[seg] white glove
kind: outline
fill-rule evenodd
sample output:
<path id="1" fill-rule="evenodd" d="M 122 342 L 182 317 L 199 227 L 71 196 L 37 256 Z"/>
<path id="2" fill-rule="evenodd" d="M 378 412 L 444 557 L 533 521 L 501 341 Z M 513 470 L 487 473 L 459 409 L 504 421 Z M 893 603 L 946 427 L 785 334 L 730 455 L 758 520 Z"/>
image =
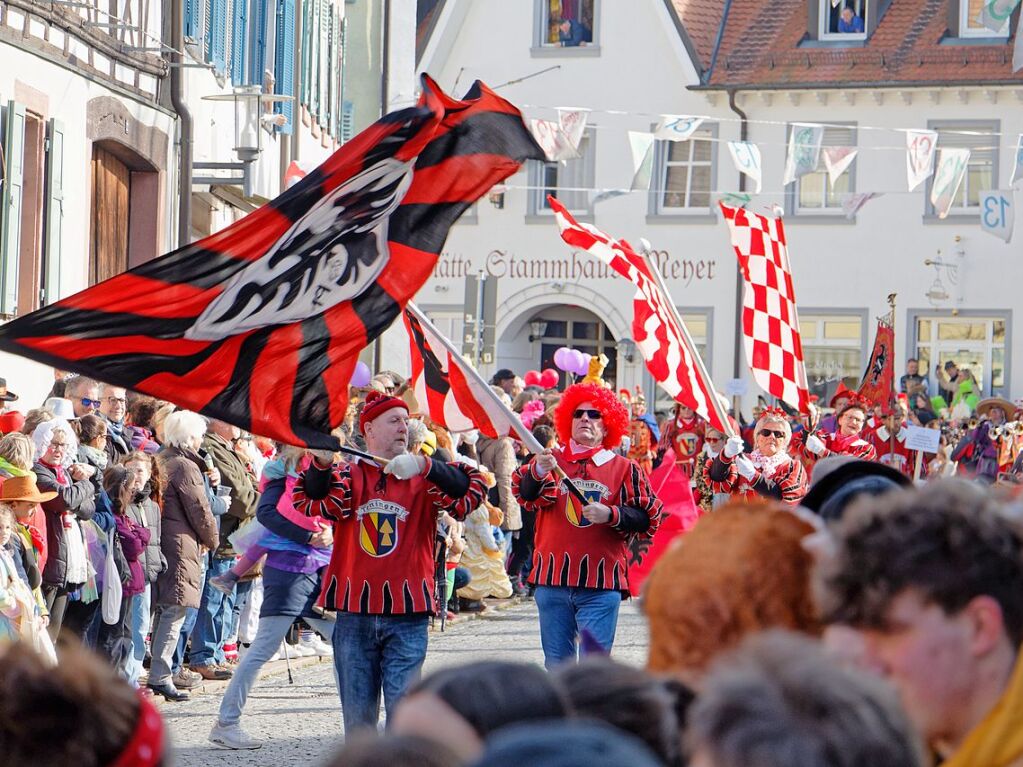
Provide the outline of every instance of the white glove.
<path id="1" fill-rule="evenodd" d="M 407 480 L 421 473 L 425 465 L 425 460 L 420 456 L 413 455 L 409 453 L 402 453 L 389 461 L 383 470 L 384 474 L 389 474 L 400 480 Z"/>
<path id="2" fill-rule="evenodd" d="M 752 480 L 756 473 L 755 467 L 750 459 L 745 456 L 740 456 L 733 462 L 739 475 L 748 480 Z"/>
<path id="3" fill-rule="evenodd" d="M 736 435 L 731 437 L 727 440 L 723 449 L 724 456 L 728 458 L 733 458 L 743 452 L 745 448 L 744 442 L 741 436 Z"/>
<path id="4" fill-rule="evenodd" d="M 805 443 L 807 450 L 819 456 L 825 452 L 826 448 L 823 442 L 814 434 L 810 434 L 806 439 Z"/>

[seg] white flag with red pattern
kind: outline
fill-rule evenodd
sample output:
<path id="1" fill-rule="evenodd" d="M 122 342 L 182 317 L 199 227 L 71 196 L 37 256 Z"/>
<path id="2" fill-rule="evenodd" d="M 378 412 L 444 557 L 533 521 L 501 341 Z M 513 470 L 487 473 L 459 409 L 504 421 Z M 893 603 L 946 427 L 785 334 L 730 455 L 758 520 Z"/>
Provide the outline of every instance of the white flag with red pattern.
<path id="1" fill-rule="evenodd" d="M 454 351 L 454 347 L 411 302 L 406 309 L 404 317 L 410 341 L 412 387 L 422 411 L 435 422 L 452 432 L 468 431 L 475 428 L 487 436 L 495 438 L 509 434 L 513 427 L 508 413 L 491 389 L 471 370 L 468 362 Z"/>
<path id="2" fill-rule="evenodd" d="M 590 225 L 578 223 L 556 198 L 549 197 L 563 240 L 570 245 L 585 251 L 608 265 L 617 273 L 634 284 L 637 290 L 634 300 L 633 334 L 636 345 L 643 355 L 650 374 L 672 398 L 695 411 L 715 428 L 725 433 L 731 433 L 731 428 L 721 410 L 715 391 L 701 360 L 670 301 L 660 288 L 646 261 L 625 241 L 616 239 Z"/>
<path id="3" fill-rule="evenodd" d="M 791 272 L 782 218 L 770 218 L 719 203 L 730 230 L 731 239 L 745 283 L 742 320 L 747 361 L 757 383 L 766 392 L 782 400 L 801 413 L 808 414 L 809 394 Z"/>

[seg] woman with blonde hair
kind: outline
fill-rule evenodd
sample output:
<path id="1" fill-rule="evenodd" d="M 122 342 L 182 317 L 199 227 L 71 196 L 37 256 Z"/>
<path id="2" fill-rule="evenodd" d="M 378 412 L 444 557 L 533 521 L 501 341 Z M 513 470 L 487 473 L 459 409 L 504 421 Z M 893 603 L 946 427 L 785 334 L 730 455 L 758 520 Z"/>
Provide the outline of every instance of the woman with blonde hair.
<path id="1" fill-rule="evenodd" d="M 798 504 L 808 490 L 808 478 L 801 462 L 787 453 L 792 437 L 791 427 L 781 410 L 769 409 L 761 416 L 754 430 L 754 450 L 746 455 L 744 442 L 740 436 L 729 437 L 721 451 L 704 467 L 713 493 L 725 493 L 750 499 L 765 497 L 793 505 Z"/>

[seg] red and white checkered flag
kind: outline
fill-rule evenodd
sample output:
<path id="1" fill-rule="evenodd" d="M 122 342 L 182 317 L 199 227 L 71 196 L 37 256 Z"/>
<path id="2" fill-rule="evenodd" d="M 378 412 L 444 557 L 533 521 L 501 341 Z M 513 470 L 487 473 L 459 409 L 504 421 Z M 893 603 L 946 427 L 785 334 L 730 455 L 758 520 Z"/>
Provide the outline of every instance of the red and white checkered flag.
<path id="1" fill-rule="evenodd" d="M 745 281 L 742 322 L 747 360 L 756 382 L 768 393 L 782 400 L 803 414 L 808 413 L 809 394 L 790 266 L 783 225 L 781 218 L 770 218 L 719 203 L 730 229 L 731 239 Z"/>
<path id="2" fill-rule="evenodd" d="M 634 284 L 637 290 L 634 300 L 633 335 L 637 346 L 644 358 L 649 372 L 669 395 L 704 418 L 715 428 L 727 434 L 733 433 L 718 401 L 711 381 L 695 348 L 691 345 L 681 320 L 660 288 L 646 261 L 625 240 L 617 240 L 592 226 L 578 223 L 555 198 L 549 197 L 563 240 L 570 245 L 585 251 L 607 264 L 617 273 Z"/>

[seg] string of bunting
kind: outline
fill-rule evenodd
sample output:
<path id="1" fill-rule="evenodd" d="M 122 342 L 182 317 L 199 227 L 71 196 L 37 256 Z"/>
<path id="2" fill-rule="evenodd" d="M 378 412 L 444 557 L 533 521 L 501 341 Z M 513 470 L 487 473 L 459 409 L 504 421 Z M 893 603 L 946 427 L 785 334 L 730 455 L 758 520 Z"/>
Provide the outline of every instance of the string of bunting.
<path id="1" fill-rule="evenodd" d="M 905 129 L 904 134 L 908 192 L 912 192 L 933 175 L 929 198 L 939 219 L 945 219 L 950 212 L 967 172 L 971 153 L 985 148 L 939 147 L 939 133 L 933 130 Z M 786 186 L 808 174 L 817 172 L 823 160 L 832 193 L 838 180 L 851 168 L 861 150 L 856 146 L 824 146 L 826 124 L 818 123 L 791 123 L 787 145 L 783 181 Z M 634 177 L 628 191 L 648 190 L 653 176 L 654 141 L 682 142 L 693 139 L 705 120 L 703 116 L 681 115 L 664 115 L 652 131 L 627 131 Z M 549 161 L 567 162 L 580 156 L 579 148 L 586 131 L 590 110 L 559 108 L 557 121 L 530 119 L 530 128 Z M 981 191 L 981 228 L 1008 242 L 1012 235 L 1015 201 L 1011 189 Z M 756 194 L 762 194 L 763 182 L 762 156 L 758 143 L 746 141 L 726 141 L 735 169 L 751 179 Z M 842 208 L 850 218 L 869 201 L 884 193 L 874 192 L 847 195 Z M 1023 178 L 1023 134 L 1018 135 L 1010 187 Z M 627 190 L 609 190 L 597 195 L 595 202 L 622 194 Z M 979 132 L 968 132 L 972 135 L 995 135 Z"/>

